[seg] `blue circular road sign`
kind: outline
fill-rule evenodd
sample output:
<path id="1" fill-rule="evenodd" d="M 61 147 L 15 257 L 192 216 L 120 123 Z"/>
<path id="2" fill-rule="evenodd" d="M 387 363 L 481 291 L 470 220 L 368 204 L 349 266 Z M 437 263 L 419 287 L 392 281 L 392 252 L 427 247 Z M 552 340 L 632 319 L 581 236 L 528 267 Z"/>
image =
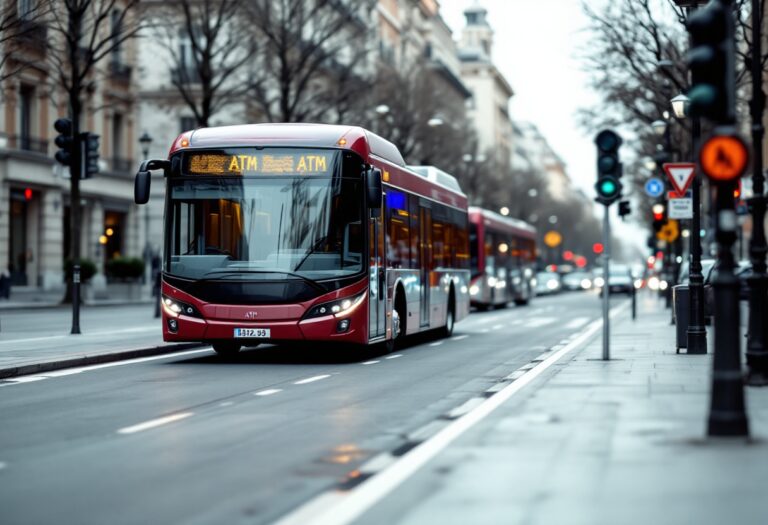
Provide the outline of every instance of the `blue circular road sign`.
<path id="1" fill-rule="evenodd" d="M 655 198 L 660 196 L 664 193 L 665 189 L 664 183 L 659 179 L 654 177 L 648 180 L 645 185 L 645 192 L 651 197 Z"/>

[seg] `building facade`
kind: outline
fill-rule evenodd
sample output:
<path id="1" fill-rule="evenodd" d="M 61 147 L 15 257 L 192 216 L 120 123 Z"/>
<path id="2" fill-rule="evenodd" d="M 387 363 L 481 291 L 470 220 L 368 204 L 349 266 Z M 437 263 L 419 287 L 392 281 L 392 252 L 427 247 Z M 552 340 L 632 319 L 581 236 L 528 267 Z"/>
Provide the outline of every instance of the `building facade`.
<path id="1" fill-rule="evenodd" d="M 58 7 L 45 16 L 25 17 L 29 11 L 17 13 L 24 30 L 22 36 L 5 41 L 3 52 L 5 58 L 0 105 L 0 246 L 0 266 L 10 269 L 12 287 L 58 291 L 64 287 L 64 261 L 70 257 L 69 172 L 52 159 L 57 149 L 53 141 L 56 135 L 52 125 L 56 119 L 67 116 L 67 100 L 57 80 L 62 51 L 48 27 L 51 16 L 66 16 Z M 137 156 L 135 77 L 136 41 L 130 40 L 117 47 L 97 65 L 88 82 L 81 129 L 100 135 L 100 174 L 81 183 L 82 225 L 81 258 L 93 261 L 99 274 L 93 280 L 95 288 L 107 284 L 104 275 L 106 262 L 118 256 L 142 256 L 140 221 L 132 201 L 132 184 Z M 119 15 L 119 2 L 111 16 Z"/>

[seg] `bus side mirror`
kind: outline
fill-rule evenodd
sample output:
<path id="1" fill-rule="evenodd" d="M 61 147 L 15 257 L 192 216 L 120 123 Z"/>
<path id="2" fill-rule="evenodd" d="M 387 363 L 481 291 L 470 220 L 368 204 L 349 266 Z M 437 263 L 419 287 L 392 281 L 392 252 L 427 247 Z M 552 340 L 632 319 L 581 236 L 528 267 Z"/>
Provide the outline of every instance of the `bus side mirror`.
<path id="1" fill-rule="evenodd" d="M 372 168 L 366 171 L 367 202 L 370 210 L 380 210 L 382 206 L 382 196 L 383 192 L 381 170 L 377 168 Z"/>
<path id="2" fill-rule="evenodd" d="M 139 170 L 135 176 L 134 193 L 134 200 L 136 204 L 145 204 L 149 201 L 151 178 L 151 172 L 147 170 Z"/>

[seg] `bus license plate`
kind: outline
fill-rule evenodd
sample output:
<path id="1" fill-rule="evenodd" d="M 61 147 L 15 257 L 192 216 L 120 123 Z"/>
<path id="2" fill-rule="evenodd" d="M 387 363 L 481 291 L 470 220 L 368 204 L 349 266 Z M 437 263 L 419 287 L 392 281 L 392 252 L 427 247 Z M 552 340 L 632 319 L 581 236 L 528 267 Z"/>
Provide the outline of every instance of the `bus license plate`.
<path id="1" fill-rule="evenodd" d="M 234 338 L 270 338 L 270 329 L 260 328 L 234 328 Z"/>

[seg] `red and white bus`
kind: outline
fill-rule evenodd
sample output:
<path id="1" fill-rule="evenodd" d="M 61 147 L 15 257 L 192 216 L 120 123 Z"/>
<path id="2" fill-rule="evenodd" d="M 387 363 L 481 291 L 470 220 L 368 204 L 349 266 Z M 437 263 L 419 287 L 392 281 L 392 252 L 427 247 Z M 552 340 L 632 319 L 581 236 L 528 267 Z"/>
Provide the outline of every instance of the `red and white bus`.
<path id="1" fill-rule="evenodd" d="M 172 145 L 168 159 L 144 161 L 136 177 L 135 198 L 139 205 L 148 202 L 150 171 L 163 169 L 166 181 L 165 232 L 161 290 L 164 341 L 207 341 L 221 354 L 234 354 L 242 347 L 278 341 L 333 341 L 366 345 L 381 343 L 390 351 L 402 336 L 436 328 L 449 336 L 455 323 L 469 313 L 469 259 L 467 199 L 451 176 L 409 169 L 394 144 L 360 127 L 307 124 L 257 124 L 200 129 L 181 134 Z"/>
<path id="2" fill-rule="evenodd" d="M 534 227 L 522 221 L 503 216 L 483 208 L 469 207 L 470 229 L 471 273 L 470 295 L 471 303 L 480 309 L 486 309 L 490 307 L 504 307 L 512 300 L 518 305 L 526 305 L 534 295 L 536 260 L 536 231 Z"/>

